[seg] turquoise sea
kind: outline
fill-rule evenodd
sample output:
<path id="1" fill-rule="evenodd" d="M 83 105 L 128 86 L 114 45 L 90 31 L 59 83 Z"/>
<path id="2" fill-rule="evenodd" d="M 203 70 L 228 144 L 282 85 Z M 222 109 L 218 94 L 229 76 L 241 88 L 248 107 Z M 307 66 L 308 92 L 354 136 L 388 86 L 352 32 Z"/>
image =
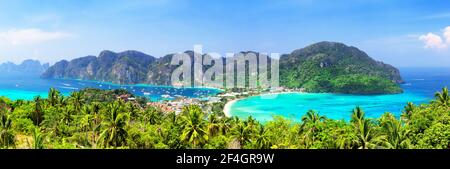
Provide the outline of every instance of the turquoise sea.
<path id="1" fill-rule="evenodd" d="M 321 114 L 333 119 L 349 119 L 352 109 L 356 106 L 360 106 L 365 110 L 367 117 L 378 117 L 385 112 L 393 112 L 396 116 L 400 114 L 407 102 L 412 102 L 416 104 L 427 103 L 432 99 L 435 92 L 440 91 L 443 86 L 450 86 L 450 68 L 402 68 L 401 71 L 403 78 L 406 82 L 400 86 L 404 89 L 404 93 L 391 95 L 372 95 L 366 96 L 354 95 L 312 93 L 302 93 L 280 94 L 276 97 L 268 100 L 266 97 L 256 96 L 241 100 L 231 106 L 232 115 L 244 118 L 251 116 L 260 121 L 266 121 L 272 119 L 274 115 L 280 115 L 293 120 L 299 120 L 308 110 L 312 109 L 317 111 Z M 108 83 L 92 81 L 53 79 L 42 79 L 37 75 L 29 74 L 25 75 L 21 74 L 6 74 L 0 74 L 0 96 L 5 96 L 15 100 L 19 99 L 30 100 L 39 95 L 45 98 L 50 87 L 56 88 L 66 95 L 83 88 L 91 87 L 105 89 L 117 89 L 121 88 L 126 89 L 139 96 L 145 96 L 155 101 L 163 99 L 161 95 L 167 95 L 174 96 L 178 95 L 196 98 L 200 98 L 216 94 L 221 91 L 215 89 L 199 88 L 176 88 L 164 86 L 138 85 L 120 85 Z"/>
<path id="2" fill-rule="evenodd" d="M 166 99 L 161 96 L 168 95 L 169 99 L 178 96 L 183 96 L 193 98 L 201 98 L 212 95 L 216 95 L 221 90 L 205 88 L 177 88 L 166 86 L 155 86 L 142 84 L 132 85 L 121 85 L 103 82 L 78 80 L 62 79 L 43 79 L 39 77 L 39 74 L 16 74 L 2 73 L 0 76 L 0 96 L 5 96 L 14 100 L 21 99 L 26 100 L 30 100 L 39 95 L 46 99 L 50 87 L 60 90 L 64 95 L 69 95 L 71 92 L 86 88 L 115 89 L 126 89 L 136 95 L 147 97 L 153 101 L 158 101 Z"/>
<path id="3" fill-rule="evenodd" d="M 241 118 L 253 117 L 260 121 L 266 121 L 272 119 L 274 115 L 279 115 L 292 120 L 298 121 L 309 110 L 314 110 L 328 118 L 349 120 L 352 109 L 357 106 L 361 106 L 368 117 L 376 118 L 381 116 L 384 112 L 392 112 L 398 117 L 408 101 L 416 104 L 427 103 L 433 99 L 435 92 L 440 91 L 442 87 L 450 86 L 450 68 L 404 68 L 400 70 L 405 83 L 400 86 L 405 90 L 403 94 L 383 95 L 365 95 L 367 96 L 358 95 L 328 94 L 320 93 L 292 93 L 273 95 L 275 98 L 270 98 L 259 96 L 250 97 L 239 101 L 232 105 L 230 109 L 233 116 L 237 116 Z"/>

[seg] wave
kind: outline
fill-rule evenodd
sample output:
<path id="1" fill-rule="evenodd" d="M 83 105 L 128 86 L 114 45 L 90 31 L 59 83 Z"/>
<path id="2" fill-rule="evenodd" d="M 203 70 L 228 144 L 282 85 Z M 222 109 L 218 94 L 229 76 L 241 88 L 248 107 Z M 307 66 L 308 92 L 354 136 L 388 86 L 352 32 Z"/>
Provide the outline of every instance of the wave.
<path id="1" fill-rule="evenodd" d="M 60 87 L 60 88 L 74 90 L 78 90 L 80 88 L 72 87 Z"/>

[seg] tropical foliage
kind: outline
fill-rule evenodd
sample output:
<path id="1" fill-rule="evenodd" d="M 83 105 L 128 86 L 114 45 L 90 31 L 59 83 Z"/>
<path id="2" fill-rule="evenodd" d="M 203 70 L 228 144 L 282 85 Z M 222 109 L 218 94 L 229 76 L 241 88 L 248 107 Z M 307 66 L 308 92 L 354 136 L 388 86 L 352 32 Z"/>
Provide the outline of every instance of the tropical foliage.
<path id="1" fill-rule="evenodd" d="M 441 92 L 435 94 L 436 99 L 428 104 L 416 105 L 407 102 L 401 117 L 388 112 L 376 119 L 367 117 L 361 107 L 357 107 L 349 111 L 350 116 L 348 120 L 335 120 L 326 118 L 318 112 L 311 110 L 299 119 L 288 119 L 281 117 L 275 117 L 270 121 L 261 123 L 251 117 L 244 119 L 225 117 L 219 109 L 220 105 L 210 105 L 213 109 L 205 110 L 204 105 L 187 105 L 177 114 L 173 112 L 164 112 L 156 107 L 148 106 L 145 101 L 127 102 L 117 97 L 128 93 L 124 91 L 108 91 L 93 89 L 87 89 L 64 96 L 55 89 L 51 89 L 47 98 L 36 97 L 36 99 L 29 101 L 18 100 L 14 101 L 4 97 L 0 97 L 0 148 L 58 149 L 85 148 L 91 149 L 102 148 L 159 149 L 180 149 L 193 148 L 216 149 L 233 148 L 256 149 L 393 149 L 428 148 L 446 149 L 450 148 L 450 114 L 448 90 L 444 88 Z"/>

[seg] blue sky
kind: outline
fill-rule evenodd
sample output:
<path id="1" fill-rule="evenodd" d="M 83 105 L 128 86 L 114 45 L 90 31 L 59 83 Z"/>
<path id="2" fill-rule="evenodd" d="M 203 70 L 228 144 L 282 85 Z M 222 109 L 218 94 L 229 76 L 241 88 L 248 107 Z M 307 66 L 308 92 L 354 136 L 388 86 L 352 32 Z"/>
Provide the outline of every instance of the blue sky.
<path id="1" fill-rule="evenodd" d="M 376 59 L 400 67 L 420 67 L 441 66 L 450 67 L 450 27 L 446 29 L 450 24 L 450 2 L 434 0 L 266 0 L 236 0 L 218 1 L 190 0 L 74 0 L 2 0 L 0 8 L 0 62 L 12 61 L 17 63 L 30 58 L 52 63 L 62 59 L 69 59 L 89 55 L 96 55 L 103 50 L 121 51 L 130 49 L 139 50 L 157 57 L 170 53 L 191 50 L 195 44 L 202 44 L 204 52 L 217 52 L 223 54 L 227 52 L 238 52 L 244 50 L 251 50 L 270 53 L 289 53 L 294 50 L 319 41 L 338 41 L 360 48 Z"/>

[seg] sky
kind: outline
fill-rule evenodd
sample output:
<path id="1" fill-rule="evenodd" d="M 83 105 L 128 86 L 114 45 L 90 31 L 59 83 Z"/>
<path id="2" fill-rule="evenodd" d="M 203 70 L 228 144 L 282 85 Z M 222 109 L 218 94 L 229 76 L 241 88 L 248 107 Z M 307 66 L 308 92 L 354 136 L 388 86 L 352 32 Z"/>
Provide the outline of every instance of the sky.
<path id="1" fill-rule="evenodd" d="M 295 50 L 320 41 L 334 41 L 357 47 L 375 59 L 400 67 L 450 67 L 450 2 L 438 0 L 266 0 L 218 0 L 214 1 L 194 0 L 45 0 L 1 0 L 0 5 L 0 63 L 8 61 L 19 63 L 26 59 L 35 59 L 52 64 L 63 59 L 69 60 L 88 55 L 97 55 L 103 50 L 110 50 L 118 52 L 126 50 L 138 50 L 156 57 L 160 57 L 170 53 L 193 50 L 194 45 L 203 45 L 203 53 L 216 52 L 224 55 L 229 52 L 254 51 L 269 53 L 289 53 Z"/>

